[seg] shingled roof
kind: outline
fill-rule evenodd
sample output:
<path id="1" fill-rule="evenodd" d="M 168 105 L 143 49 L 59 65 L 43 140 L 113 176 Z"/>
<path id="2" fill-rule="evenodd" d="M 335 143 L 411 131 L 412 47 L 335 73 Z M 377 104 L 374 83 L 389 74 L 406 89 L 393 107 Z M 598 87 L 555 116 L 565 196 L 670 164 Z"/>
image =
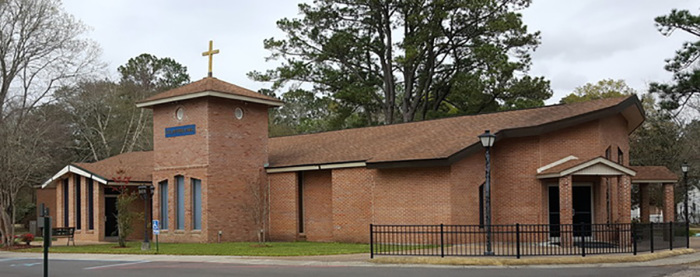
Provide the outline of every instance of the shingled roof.
<path id="1" fill-rule="evenodd" d="M 74 163 L 74 165 L 106 179 L 111 182 L 116 178 L 129 178 L 131 182 L 146 182 L 150 183 L 152 179 L 151 175 L 153 170 L 153 151 L 145 151 L 143 152 L 133 152 L 125 153 L 92 163 Z"/>
<path id="2" fill-rule="evenodd" d="M 433 120 L 400 124 L 352 129 L 294 136 L 269 138 L 269 169 L 306 166 L 360 163 L 372 168 L 414 166 L 432 166 L 447 165 L 481 149 L 477 136 L 488 129 L 500 139 L 536 135 L 619 114 L 627 117 L 629 133 L 637 128 L 643 121 L 643 111 L 636 95 L 628 97 L 606 99 L 563 105 L 555 105 L 536 108 Z M 117 171 L 123 171 L 120 175 L 131 177 L 132 182 L 150 182 L 153 168 L 153 151 L 126 153 L 93 163 L 77 163 L 66 167 L 45 183 L 44 187 L 67 172 L 72 172 L 89 177 L 104 183 L 109 182 L 118 175 Z M 645 172 L 650 172 L 654 178 L 661 176 L 672 177 L 660 169 L 642 170 L 633 168 L 642 174 L 634 179 L 644 178 Z M 172 96 L 180 93 L 177 89 L 169 92 Z M 202 87 L 208 86 L 201 82 Z"/>
<path id="3" fill-rule="evenodd" d="M 274 106 L 280 106 L 284 103 L 278 99 L 271 97 L 225 82 L 213 77 L 208 77 L 168 91 L 163 92 L 141 101 L 137 102 L 137 107 L 149 107 L 161 104 L 195 98 L 208 96 L 239 100 Z"/>
<path id="4" fill-rule="evenodd" d="M 632 183 L 676 183 L 678 180 L 678 176 L 674 173 L 664 166 L 631 166 L 631 168 L 637 172 L 638 175 L 631 177 Z"/>
<path id="5" fill-rule="evenodd" d="M 622 113 L 628 120 L 628 133 L 637 128 L 644 119 L 643 110 L 637 96 L 629 96 L 562 105 L 555 105 L 536 108 L 424 121 L 391 125 L 335 131 L 313 134 L 271 138 L 269 142 L 269 168 L 359 162 L 365 162 L 368 167 L 401 167 L 410 163 L 415 166 L 428 165 L 421 162 L 430 162 L 430 165 L 447 165 L 481 149 L 477 136 L 487 130 L 491 130 L 499 139 L 535 135 Z"/>

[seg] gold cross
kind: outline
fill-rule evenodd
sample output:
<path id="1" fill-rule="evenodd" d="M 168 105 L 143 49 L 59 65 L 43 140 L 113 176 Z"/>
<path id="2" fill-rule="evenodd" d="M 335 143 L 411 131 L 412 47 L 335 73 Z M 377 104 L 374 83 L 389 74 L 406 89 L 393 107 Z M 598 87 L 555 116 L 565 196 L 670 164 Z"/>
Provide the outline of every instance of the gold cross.
<path id="1" fill-rule="evenodd" d="M 213 50 L 213 42 L 211 39 L 209 42 L 209 50 L 205 52 L 202 53 L 202 56 L 209 56 L 208 73 L 208 77 L 212 77 L 213 76 L 212 71 L 212 67 L 213 55 L 219 53 L 219 50 Z"/>

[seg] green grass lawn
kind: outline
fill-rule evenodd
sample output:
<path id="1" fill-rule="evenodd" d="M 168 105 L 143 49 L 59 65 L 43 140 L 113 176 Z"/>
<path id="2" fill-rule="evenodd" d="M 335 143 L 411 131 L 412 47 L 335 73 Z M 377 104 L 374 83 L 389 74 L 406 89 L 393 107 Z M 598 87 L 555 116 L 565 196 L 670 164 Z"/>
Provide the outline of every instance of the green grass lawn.
<path id="1" fill-rule="evenodd" d="M 160 243 L 158 254 L 179 255 L 219 255 L 242 256 L 300 256 L 369 253 L 369 244 L 331 243 L 305 242 L 271 242 L 261 246 L 253 242 L 227 242 L 225 243 L 210 243 L 206 244 L 190 243 Z M 49 250 L 50 253 L 90 253 L 113 254 L 156 254 L 155 243 L 151 245 L 152 251 L 141 251 L 141 242 L 129 242 L 126 248 L 119 248 L 116 243 L 110 244 L 76 246 L 54 245 Z M 23 252 L 43 252 L 42 248 L 31 248 L 33 249 L 17 250 Z"/>

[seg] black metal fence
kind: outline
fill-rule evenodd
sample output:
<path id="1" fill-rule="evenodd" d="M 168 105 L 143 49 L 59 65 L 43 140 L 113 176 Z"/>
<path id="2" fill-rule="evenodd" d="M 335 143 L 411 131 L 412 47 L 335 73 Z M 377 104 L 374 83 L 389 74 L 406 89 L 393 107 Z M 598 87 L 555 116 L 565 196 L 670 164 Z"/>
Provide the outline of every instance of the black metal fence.
<path id="1" fill-rule="evenodd" d="M 635 255 L 639 252 L 652 252 L 659 250 L 689 247 L 689 235 L 686 223 L 633 223 L 629 224 L 535 224 L 491 225 L 490 252 L 487 245 L 487 228 L 481 225 L 370 225 L 370 249 L 372 258 L 376 255 L 407 256 L 482 256 L 486 255 L 503 256 L 514 256 L 518 258 L 523 256 L 575 255 L 630 253 Z"/>

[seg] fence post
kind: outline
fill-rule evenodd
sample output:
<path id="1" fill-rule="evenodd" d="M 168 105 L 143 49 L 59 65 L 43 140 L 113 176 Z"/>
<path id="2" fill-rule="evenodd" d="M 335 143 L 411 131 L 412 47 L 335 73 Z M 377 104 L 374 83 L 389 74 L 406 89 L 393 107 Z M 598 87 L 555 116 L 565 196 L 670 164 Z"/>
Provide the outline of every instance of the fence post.
<path id="1" fill-rule="evenodd" d="M 633 243 L 633 255 L 637 255 L 637 244 L 636 227 L 636 223 L 632 222 L 631 225 L 631 235 Z"/>
<path id="2" fill-rule="evenodd" d="M 586 256 L 585 249 L 585 223 L 582 222 L 580 225 L 580 231 L 581 249 L 582 257 L 584 257 Z"/>
<path id="3" fill-rule="evenodd" d="M 651 253 L 654 253 L 654 226 L 653 222 L 651 222 L 649 223 L 650 233 L 650 243 Z"/>
<path id="4" fill-rule="evenodd" d="M 444 258 L 444 224 L 440 224 L 440 243 L 441 253 L 441 257 Z"/>
<path id="5" fill-rule="evenodd" d="M 516 223 L 516 258 L 519 259 L 520 259 L 520 224 L 518 223 Z"/>
<path id="6" fill-rule="evenodd" d="M 673 250 L 674 233 L 673 226 L 673 222 L 669 222 L 669 250 Z"/>
<path id="7" fill-rule="evenodd" d="M 689 248 L 690 248 L 689 230 L 689 221 L 690 220 L 686 219 L 685 226 L 686 243 L 686 247 Z"/>
<path id="8" fill-rule="evenodd" d="M 370 258 L 373 259 L 374 255 L 374 246 L 373 229 L 373 224 L 370 224 Z"/>

